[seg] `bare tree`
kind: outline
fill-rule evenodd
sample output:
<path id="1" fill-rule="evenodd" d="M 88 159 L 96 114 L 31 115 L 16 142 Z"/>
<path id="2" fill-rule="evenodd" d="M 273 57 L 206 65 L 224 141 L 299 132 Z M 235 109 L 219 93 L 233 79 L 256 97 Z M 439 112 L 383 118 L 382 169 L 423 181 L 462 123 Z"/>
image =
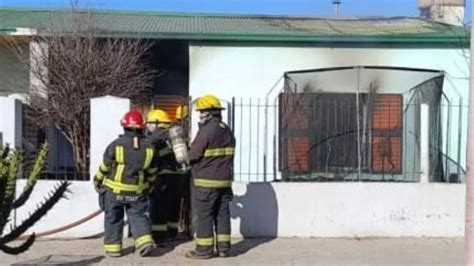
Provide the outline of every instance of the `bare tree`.
<path id="1" fill-rule="evenodd" d="M 74 154 L 77 171 L 86 172 L 89 164 L 90 110 L 90 99 L 96 97 L 107 95 L 111 95 L 128 98 L 139 101 L 148 97 L 154 79 L 157 73 L 147 65 L 147 57 L 151 43 L 146 41 L 128 38 L 115 38 L 104 34 L 96 29 L 93 13 L 73 10 L 59 13 L 52 19 L 52 26 L 46 29 L 38 31 L 36 35 L 31 38 L 29 47 L 25 47 L 12 42 L 10 45 L 23 63 L 29 67 L 31 76 L 33 77 L 27 99 L 30 106 L 34 111 L 34 116 L 32 120 L 42 126 L 51 125 L 60 130 L 72 145 Z M 110 121 L 116 123 L 119 121 Z"/>

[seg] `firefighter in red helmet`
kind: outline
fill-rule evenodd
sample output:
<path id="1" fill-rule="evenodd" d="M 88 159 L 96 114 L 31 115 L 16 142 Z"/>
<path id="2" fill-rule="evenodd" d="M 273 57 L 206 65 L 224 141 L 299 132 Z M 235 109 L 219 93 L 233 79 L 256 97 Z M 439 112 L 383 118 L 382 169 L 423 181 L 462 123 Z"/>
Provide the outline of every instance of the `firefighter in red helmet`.
<path id="1" fill-rule="evenodd" d="M 148 194 L 156 178 L 157 169 L 156 163 L 153 159 L 155 151 L 143 133 L 145 122 L 141 113 L 136 111 L 127 112 L 121 121 L 124 132 L 106 148 L 102 162 L 97 173 L 94 178 L 94 187 L 99 193 L 99 205 L 105 211 L 104 226 L 104 247 L 107 255 L 114 257 L 122 256 L 122 235 L 124 223 L 124 215 L 126 211 L 131 228 L 131 232 L 135 242 L 135 247 L 141 256 L 148 256 L 153 252 L 155 245 L 151 235 L 150 223 L 148 217 Z"/>

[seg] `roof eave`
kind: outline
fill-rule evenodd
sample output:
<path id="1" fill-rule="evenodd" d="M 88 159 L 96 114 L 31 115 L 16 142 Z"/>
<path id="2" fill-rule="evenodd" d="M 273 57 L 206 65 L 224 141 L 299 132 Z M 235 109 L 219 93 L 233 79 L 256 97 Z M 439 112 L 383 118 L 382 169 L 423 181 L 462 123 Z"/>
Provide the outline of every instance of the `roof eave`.
<path id="1" fill-rule="evenodd" d="M 248 42 L 286 42 L 293 43 L 297 42 L 316 43 L 382 43 L 405 44 L 434 44 L 450 46 L 465 47 L 469 47 L 469 34 L 435 35 L 378 35 L 328 35 L 324 36 L 312 35 L 281 35 L 259 34 L 210 33 L 187 33 L 165 32 L 118 32 L 98 31 L 97 37 L 116 37 L 127 38 L 150 39 L 174 39 L 196 41 L 225 41 Z M 31 28 L 17 28 L 13 29 L 0 29 L 0 35 L 27 36 L 33 36 L 38 34 L 37 29 Z M 65 31 L 64 36 L 69 35 Z"/>
<path id="2" fill-rule="evenodd" d="M 469 36 L 461 35 L 435 36 L 391 35 L 392 36 L 380 35 L 350 35 L 340 36 L 336 35 L 332 36 L 303 35 L 299 36 L 254 34 L 202 34 L 180 33 L 147 33 L 113 32 L 111 33 L 103 32 L 99 34 L 105 37 L 120 37 L 139 38 L 162 39 L 179 39 L 205 41 L 240 41 L 263 42 L 307 42 L 330 43 L 410 43 L 414 44 L 418 43 L 429 44 L 441 44 L 463 46 L 469 46 Z"/>

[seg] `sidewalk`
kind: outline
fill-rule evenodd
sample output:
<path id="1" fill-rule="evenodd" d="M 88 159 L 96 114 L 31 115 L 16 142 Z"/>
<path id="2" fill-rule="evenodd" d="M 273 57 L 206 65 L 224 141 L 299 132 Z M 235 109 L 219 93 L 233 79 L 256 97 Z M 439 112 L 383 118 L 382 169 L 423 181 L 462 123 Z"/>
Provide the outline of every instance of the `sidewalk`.
<path id="1" fill-rule="evenodd" d="M 250 265 L 463 265 L 463 239 L 403 238 L 371 239 L 310 239 L 284 238 L 271 240 L 267 239 L 238 240 L 234 241 L 233 257 L 222 259 L 217 258 L 206 261 L 197 261 L 189 260 L 183 257 L 184 253 L 193 246 L 191 242 L 180 244 L 173 249 L 151 258 L 140 258 L 129 249 L 129 254 L 119 259 L 102 258 L 98 265 Z M 92 255 L 99 256 L 103 255 L 101 242 L 100 238 L 93 240 L 45 240 L 37 241 L 27 253 L 16 256 L 11 256 L 0 253 L 0 265 L 6 265 L 49 255 Z M 125 247 L 131 246 L 132 242 L 127 239 Z"/>

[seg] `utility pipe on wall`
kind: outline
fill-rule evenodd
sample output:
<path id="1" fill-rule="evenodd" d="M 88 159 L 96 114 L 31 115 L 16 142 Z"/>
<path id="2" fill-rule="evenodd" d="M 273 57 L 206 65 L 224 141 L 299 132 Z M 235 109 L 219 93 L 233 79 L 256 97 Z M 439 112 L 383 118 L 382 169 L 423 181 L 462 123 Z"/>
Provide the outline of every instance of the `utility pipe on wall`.
<path id="1" fill-rule="evenodd" d="M 474 81 L 473 77 L 474 73 L 474 65 L 471 59 L 470 66 L 470 83 L 469 100 L 468 123 L 467 153 L 467 161 L 466 168 L 467 166 L 466 185 L 466 206 L 465 229 L 465 254 L 466 258 L 465 261 L 466 265 L 473 266 L 474 264 L 474 192 L 474 118 Z M 474 55 L 474 31 L 471 26 L 470 46 L 470 55 Z M 474 6 L 472 6 L 472 11 L 474 11 Z"/>

